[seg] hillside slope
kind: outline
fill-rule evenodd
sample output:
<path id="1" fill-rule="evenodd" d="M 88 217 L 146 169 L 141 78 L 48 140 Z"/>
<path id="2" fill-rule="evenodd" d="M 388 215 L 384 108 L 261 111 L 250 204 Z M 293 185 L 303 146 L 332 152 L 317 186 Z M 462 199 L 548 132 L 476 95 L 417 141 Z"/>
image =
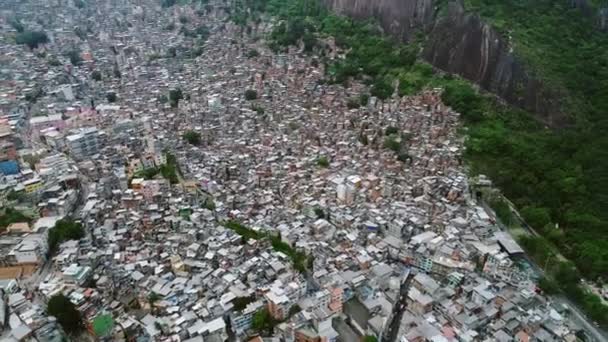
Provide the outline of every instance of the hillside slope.
<path id="1" fill-rule="evenodd" d="M 533 6 L 528 2 L 513 1 L 469 0 L 465 2 L 442 0 L 410 0 L 406 1 L 388 0 L 373 1 L 365 0 L 323 0 L 324 4 L 337 13 L 360 19 L 375 18 L 387 33 L 404 40 L 411 40 L 418 31 L 427 33 L 423 57 L 433 65 L 445 71 L 457 74 L 478 84 L 486 90 L 496 94 L 511 104 L 536 114 L 539 120 L 552 127 L 562 127 L 574 123 L 573 110 L 576 105 L 568 85 L 561 80 L 569 75 L 553 75 L 537 68 L 538 58 L 530 55 L 549 53 L 548 58 L 552 55 L 551 50 L 566 42 L 568 47 L 577 36 L 588 37 L 593 23 L 597 23 L 596 29 L 606 28 L 608 11 L 604 9 L 595 10 L 586 0 L 563 0 L 563 5 L 553 1 L 536 1 Z M 545 25 L 542 14 L 548 14 L 547 23 L 557 25 L 548 28 L 563 27 L 564 22 L 554 19 L 561 11 L 566 25 L 574 27 L 565 32 L 547 32 L 534 27 L 535 37 L 512 37 L 514 30 L 526 31 L 535 26 Z M 518 38 L 527 43 L 513 48 Z M 540 46 L 534 53 L 527 53 L 531 46 Z M 554 44 L 545 44 L 546 40 L 555 40 Z"/>

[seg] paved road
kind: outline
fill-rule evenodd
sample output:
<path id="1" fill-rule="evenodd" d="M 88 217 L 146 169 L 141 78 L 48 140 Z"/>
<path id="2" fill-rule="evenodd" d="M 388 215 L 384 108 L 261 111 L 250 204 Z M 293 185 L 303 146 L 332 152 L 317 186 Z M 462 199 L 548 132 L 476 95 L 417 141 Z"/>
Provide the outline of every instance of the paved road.
<path id="1" fill-rule="evenodd" d="M 350 326 L 341 318 L 337 318 L 332 321 L 332 325 L 336 331 L 339 335 L 338 337 L 338 341 L 343 342 L 359 341 L 361 339 Z"/>
<path id="2" fill-rule="evenodd" d="M 568 306 L 570 313 L 569 318 L 584 329 L 589 337 L 593 339 L 592 341 L 601 342 L 608 341 L 608 334 L 594 325 L 590 321 L 582 311 L 572 302 L 566 298 L 561 296 L 555 296 L 551 298 L 555 303 L 560 304 L 564 304 Z"/>
<path id="3" fill-rule="evenodd" d="M 388 329 L 384 333 L 383 341 L 392 342 L 396 342 L 400 328 L 402 318 L 407 306 L 407 295 L 414 275 L 408 270 L 406 276 L 405 274 L 405 279 L 402 283 L 400 289 L 400 297 L 399 301 L 395 305 L 392 317 L 392 321 L 388 325 Z"/>
<path id="4" fill-rule="evenodd" d="M 560 304 L 566 304 L 570 309 L 571 315 L 568 317 L 571 319 L 582 328 L 583 328 L 589 337 L 593 338 L 593 341 L 601 342 L 608 341 L 608 333 L 597 327 L 592 323 L 578 306 L 568 299 L 562 296 L 550 296 L 549 298 L 554 302 Z M 535 272 L 539 276 L 544 276 L 544 269 L 538 265 L 525 253 L 525 258 Z M 517 215 L 518 221 L 524 229 L 532 235 L 539 236 L 539 235 L 533 228 L 528 225 Z M 481 205 L 485 209 L 486 213 L 492 217 L 496 218 L 496 216 L 492 209 L 483 201 L 481 201 Z M 497 223 L 502 230 L 510 234 L 509 229 L 503 225 L 500 221 L 496 219 Z"/>

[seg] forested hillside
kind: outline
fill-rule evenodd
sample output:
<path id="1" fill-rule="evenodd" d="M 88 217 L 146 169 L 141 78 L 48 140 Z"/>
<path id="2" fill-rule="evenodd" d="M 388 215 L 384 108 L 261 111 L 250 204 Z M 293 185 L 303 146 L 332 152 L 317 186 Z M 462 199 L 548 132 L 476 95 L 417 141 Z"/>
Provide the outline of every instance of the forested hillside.
<path id="1" fill-rule="evenodd" d="M 490 174 L 536 228 L 541 230 L 571 258 L 588 277 L 595 279 L 608 274 L 608 181 L 608 70 L 608 35 L 598 30 L 594 16 L 585 14 L 578 8 L 572 8 L 569 1 L 467 0 L 464 6 L 470 11 L 476 12 L 504 34 L 510 36 L 514 52 L 521 56 L 528 66 L 552 87 L 560 89 L 565 96 L 566 112 L 572 117 L 573 127 L 555 131 L 533 129 L 526 132 L 520 127 L 508 125 L 502 128 L 500 122 L 482 123 L 484 137 L 479 142 L 480 151 L 473 151 L 479 169 Z M 552 228 L 556 222 L 560 225 L 559 229 Z"/>

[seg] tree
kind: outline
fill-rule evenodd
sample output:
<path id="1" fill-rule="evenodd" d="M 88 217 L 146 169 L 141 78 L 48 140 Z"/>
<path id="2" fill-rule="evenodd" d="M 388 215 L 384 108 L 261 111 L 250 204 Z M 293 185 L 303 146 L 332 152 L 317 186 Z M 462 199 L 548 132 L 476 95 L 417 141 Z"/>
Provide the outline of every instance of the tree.
<path id="1" fill-rule="evenodd" d="M 96 70 L 91 73 L 91 75 L 92 79 L 96 81 L 101 81 L 102 79 L 102 73 Z"/>
<path id="2" fill-rule="evenodd" d="M 255 296 L 251 295 L 253 296 L 243 297 L 236 297 L 232 302 L 235 310 L 237 311 L 241 311 L 246 308 L 247 305 L 255 301 Z"/>
<path id="3" fill-rule="evenodd" d="M 183 95 L 181 88 L 178 87 L 169 91 L 169 98 L 170 106 L 173 108 L 177 108 L 179 104 L 179 101 L 184 98 Z"/>
<path id="4" fill-rule="evenodd" d="M 112 92 L 108 92 L 106 95 L 106 98 L 109 103 L 113 103 L 117 101 L 117 97 L 116 93 Z"/>
<path id="5" fill-rule="evenodd" d="M 52 254 L 56 250 L 60 243 L 70 240 L 78 240 L 84 237 L 85 233 L 83 228 L 81 224 L 76 222 L 69 219 L 62 219 L 57 221 L 54 227 L 49 230 L 48 237 L 49 250 Z"/>
<path id="6" fill-rule="evenodd" d="M 72 49 L 66 53 L 66 55 L 69 59 L 72 65 L 77 66 L 83 63 L 81 62 L 83 61 L 79 51 L 76 49 Z"/>
<path id="7" fill-rule="evenodd" d="M 176 0 L 161 0 L 161 7 L 164 8 L 168 8 L 174 6 L 176 4 Z"/>
<path id="8" fill-rule="evenodd" d="M 19 33 L 25 32 L 24 31 L 25 29 L 22 23 L 17 19 L 13 19 L 11 20 L 10 21 L 10 25 Z"/>
<path id="9" fill-rule="evenodd" d="M 244 96 L 245 94 L 245 99 L 249 101 L 256 100 L 258 96 L 257 91 L 251 89 L 247 89 L 249 90 L 246 90 Z"/>
<path id="10" fill-rule="evenodd" d="M 394 134 L 398 134 L 399 130 L 398 128 L 393 126 L 388 126 L 385 131 L 385 135 L 389 136 L 390 135 Z"/>
<path id="11" fill-rule="evenodd" d="M 177 55 L 177 51 L 176 47 L 169 47 L 167 51 L 167 57 L 171 58 L 175 58 Z"/>
<path id="12" fill-rule="evenodd" d="M 252 49 L 248 51 L 247 56 L 249 58 L 254 58 L 259 56 L 259 52 L 257 50 L 253 49 Z"/>
<path id="13" fill-rule="evenodd" d="M 545 277 L 542 277 L 538 282 L 538 287 L 544 292 L 549 295 L 557 294 L 560 290 L 558 284 L 552 280 L 549 279 Z"/>
<path id="14" fill-rule="evenodd" d="M 23 31 L 16 36 L 16 43 L 18 44 L 27 45 L 31 49 L 37 48 L 40 45 L 48 43 L 48 37 L 45 32 L 39 31 Z"/>
<path id="15" fill-rule="evenodd" d="M 148 302 L 151 307 L 153 307 L 155 303 L 161 299 L 163 298 L 155 292 L 151 292 L 148 296 Z"/>
<path id="16" fill-rule="evenodd" d="M 521 210 L 521 214 L 525 221 L 532 227 L 536 229 L 542 230 L 546 225 L 550 223 L 551 219 L 549 211 L 545 208 L 534 207 L 530 206 L 526 206 Z"/>
<path id="17" fill-rule="evenodd" d="M 361 144 L 365 145 L 365 146 L 369 144 L 369 140 L 366 134 L 362 132 L 359 135 L 359 142 L 361 142 Z"/>
<path id="18" fill-rule="evenodd" d="M 399 153 L 401 149 L 401 142 L 395 134 L 394 134 L 387 136 L 384 141 L 384 147 L 393 151 L 396 153 Z"/>
<path id="19" fill-rule="evenodd" d="M 347 101 L 347 108 L 352 109 L 358 108 L 361 106 L 359 100 L 355 98 L 349 98 Z"/>
<path id="20" fill-rule="evenodd" d="M 265 332 L 269 335 L 273 333 L 274 327 L 276 325 L 276 321 L 274 319 L 270 314 L 267 308 L 265 308 L 253 314 L 252 323 L 252 329 L 253 329 L 259 332 Z"/>
<path id="21" fill-rule="evenodd" d="M 74 304 L 65 296 L 61 293 L 50 298 L 48 302 L 47 311 L 49 315 L 56 317 L 58 322 L 62 327 L 66 333 L 74 335 L 82 331 L 84 327 L 81 314 L 76 308 Z"/>
<path id="22" fill-rule="evenodd" d="M 288 313 L 288 317 L 290 317 L 296 314 L 302 310 L 300 306 L 296 304 L 295 304 L 291 306 Z"/>
<path id="23" fill-rule="evenodd" d="M 384 80 L 380 79 L 378 79 L 373 85 L 370 92 L 372 96 L 375 96 L 381 100 L 384 100 L 388 98 L 392 95 L 393 91 L 392 87 L 389 83 Z"/>
<path id="24" fill-rule="evenodd" d="M 317 163 L 320 167 L 325 168 L 329 167 L 330 163 L 327 157 L 323 156 L 322 156 L 318 158 L 317 159 Z"/>
<path id="25" fill-rule="evenodd" d="M 325 213 L 322 208 L 315 207 L 314 210 L 315 215 L 320 219 L 324 219 L 325 217 Z"/>
<path id="26" fill-rule="evenodd" d="M 204 203 L 204 207 L 209 210 L 212 211 L 214 211 L 216 208 L 215 202 L 210 198 L 207 198 Z"/>
<path id="27" fill-rule="evenodd" d="M 196 132 L 192 130 L 188 130 L 183 134 L 183 138 L 189 143 L 193 145 L 199 145 L 201 141 L 201 137 L 200 133 Z"/>
<path id="28" fill-rule="evenodd" d="M 23 214 L 23 213 L 13 208 L 8 207 L 4 209 L 2 214 L 0 214 L 0 230 L 4 229 L 8 226 L 13 223 L 26 222 L 31 222 L 32 218 Z"/>
<path id="29" fill-rule="evenodd" d="M 375 336 L 367 335 L 363 337 L 363 342 L 376 342 L 378 341 L 376 337 Z"/>

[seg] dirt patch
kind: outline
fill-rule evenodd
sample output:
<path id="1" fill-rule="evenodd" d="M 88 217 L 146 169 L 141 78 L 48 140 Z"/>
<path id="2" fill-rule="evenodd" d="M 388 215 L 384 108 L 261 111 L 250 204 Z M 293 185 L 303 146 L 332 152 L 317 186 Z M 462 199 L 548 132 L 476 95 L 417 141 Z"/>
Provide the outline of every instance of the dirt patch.
<path id="1" fill-rule="evenodd" d="M 15 266 L 5 267 L 0 267 L 0 279 L 11 279 L 21 277 L 25 277 L 30 275 L 34 273 L 38 265 L 31 264 L 33 265 L 26 265 Z"/>

